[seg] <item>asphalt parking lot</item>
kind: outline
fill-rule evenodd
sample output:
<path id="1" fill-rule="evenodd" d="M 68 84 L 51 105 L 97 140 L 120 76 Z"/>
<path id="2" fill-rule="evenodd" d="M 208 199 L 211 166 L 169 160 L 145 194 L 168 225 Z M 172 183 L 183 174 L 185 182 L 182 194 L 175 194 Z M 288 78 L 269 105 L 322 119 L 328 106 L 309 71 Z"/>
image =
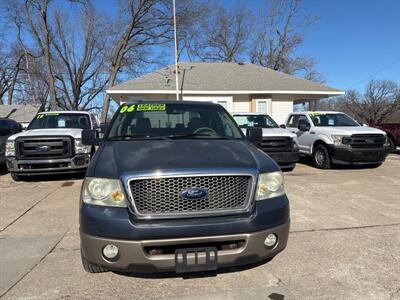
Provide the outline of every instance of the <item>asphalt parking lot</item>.
<path id="1" fill-rule="evenodd" d="M 294 172 L 285 174 L 286 188 L 291 204 L 292 227 L 287 249 L 268 264 L 234 272 L 228 272 L 215 275 L 205 274 L 190 278 L 174 277 L 136 277 L 114 273 L 86 274 L 81 266 L 78 230 L 78 202 L 81 179 L 61 178 L 46 178 L 42 181 L 14 182 L 8 174 L 0 174 L 0 294 L 5 299 L 51 299 L 58 298 L 81 299 L 86 298 L 113 299 L 242 299 L 252 297 L 256 299 L 400 299 L 400 155 L 390 155 L 382 167 L 375 169 L 343 168 L 324 171 L 315 169 L 305 164 L 298 164 Z"/>

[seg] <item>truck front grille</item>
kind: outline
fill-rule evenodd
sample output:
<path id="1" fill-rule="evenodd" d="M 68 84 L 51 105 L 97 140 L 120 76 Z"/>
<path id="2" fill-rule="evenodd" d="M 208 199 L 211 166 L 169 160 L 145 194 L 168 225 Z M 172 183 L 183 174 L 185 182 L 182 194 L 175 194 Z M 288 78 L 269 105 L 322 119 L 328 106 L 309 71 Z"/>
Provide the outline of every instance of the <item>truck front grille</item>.
<path id="1" fill-rule="evenodd" d="M 353 134 L 350 138 L 350 144 L 352 148 L 378 148 L 382 147 L 385 143 L 385 136 L 381 134 Z"/>
<path id="2" fill-rule="evenodd" d="M 291 151 L 292 149 L 292 138 L 288 137 L 264 137 L 263 136 L 262 141 L 260 144 L 260 148 L 265 152 L 284 152 Z"/>
<path id="3" fill-rule="evenodd" d="M 69 137 L 31 137 L 27 138 L 21 138 L 17 139 L 16 145 L 17 149 L 17 155 L 19 159 L 47 159 L 68 158 L 72 157 L 72 139 Z"/>
<path id="4" fill-rule="evenodd" d="M 202 214 L 208 215 L 213 214 L 221 214 L 236 213 L 246 211 L 249 205 L 252 185 L 252 176 L 247 176 L 225 175 L 223 176 L 205 176 L 183 177 L 172 177 L 141 179 L 133 179 L 129 181 L 132 196 L 135 207 L 138 213 L 144 217 L 179 217 L 190 216 Z M 187 199 L 182 196 L 182 192 L 192 188 L 200 188 L 206 190 L 209 194 L 199 199 Z"/>

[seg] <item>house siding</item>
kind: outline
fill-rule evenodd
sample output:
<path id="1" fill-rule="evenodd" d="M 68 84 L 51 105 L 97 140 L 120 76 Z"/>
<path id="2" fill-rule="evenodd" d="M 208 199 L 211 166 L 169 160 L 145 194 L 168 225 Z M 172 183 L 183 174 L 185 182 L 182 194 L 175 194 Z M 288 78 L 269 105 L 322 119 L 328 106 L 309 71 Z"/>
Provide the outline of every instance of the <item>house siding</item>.
<path id="1" fill-rule="evenodd" d="M 292 99 L 290 95 L 272 95 L 272 108 L 271 115 L 274 120 L 279 124 L 283 124 L 286 120 L 287 117 L 289 113 L 293 112 L 293 103 Z"/>

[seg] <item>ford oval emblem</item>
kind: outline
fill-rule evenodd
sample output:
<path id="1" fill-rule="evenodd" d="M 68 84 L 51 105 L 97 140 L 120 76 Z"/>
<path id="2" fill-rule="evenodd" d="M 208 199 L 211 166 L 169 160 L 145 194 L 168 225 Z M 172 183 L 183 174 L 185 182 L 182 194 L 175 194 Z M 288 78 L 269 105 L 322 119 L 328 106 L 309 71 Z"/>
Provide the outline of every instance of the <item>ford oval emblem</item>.
<path id="1" fill-rule="evenodd" d="M 202 199 L 208 196 L 208 192 L 206 189 L 200 188 L 190 188 L 183 191 L 182 191 L 181 195 L 184 199 L 191 200 L 197 200 Z"/>
<path id="2" fill-rule="evenodd" d="M 41 152 L 49 152 L 51 149 L 51 147 L 46 145 L 43 145 L 36 147 L 36 151 Z"/>

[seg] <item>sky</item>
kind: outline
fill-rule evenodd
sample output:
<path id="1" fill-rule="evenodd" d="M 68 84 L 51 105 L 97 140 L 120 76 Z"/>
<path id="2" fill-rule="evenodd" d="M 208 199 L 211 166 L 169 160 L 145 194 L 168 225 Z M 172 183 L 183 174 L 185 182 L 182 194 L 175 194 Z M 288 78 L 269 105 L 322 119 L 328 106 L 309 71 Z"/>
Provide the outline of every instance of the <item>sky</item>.
<path id="1" fill-rule="evenodd" d="M 400 84 L 400 0 L 302 0 L 301 5 L 302 13 L 316 16 L 320 19 L 307 30 L 304 42 L 298 53 L 314 57 L 317 62 L 317 69 L 323 76 L 326 85 L 343 90 L 352 89 L 362 90 L 371 79 L 388 79 L 393 80 Z M 257 14 L 265 8 L 266 0 L 221 0 L 223 5 L 230 7 L 245 7 Z M 95 5 L 108 14 L 116 13 L 115 8 L 115 0 L 94 0 Z M 173 49 L 171 43 L 171 63 L 173 63 Z M 177 4 L 181 0 L 176 0 Z"/>

